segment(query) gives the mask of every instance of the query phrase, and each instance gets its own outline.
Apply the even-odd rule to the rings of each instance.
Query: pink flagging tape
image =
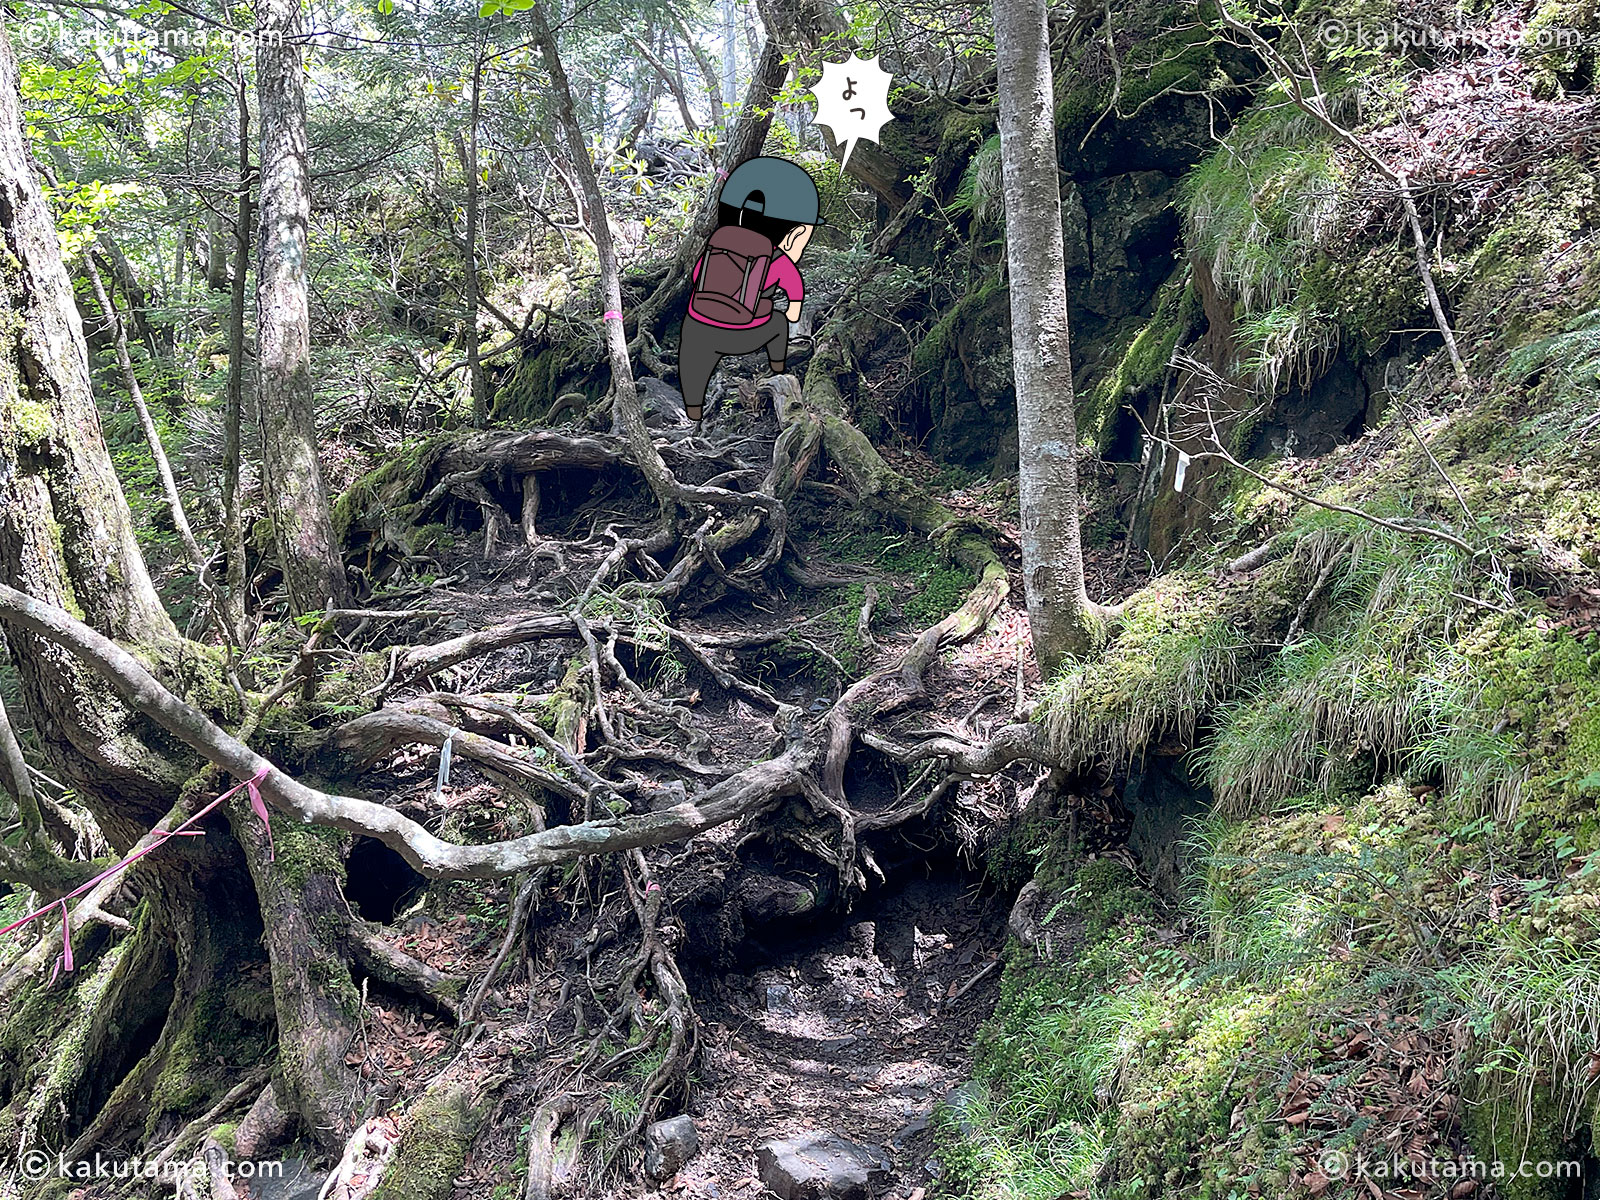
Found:
[[[251,809],[263,823],[269,846],[269,863],[275,863],[275,847],[268,813],[259,791],[259,784],[271,770],[270,766],[265,768],[243,786],[247,788]]]
[[[603,320],[622,320],[622,314],[616,310],[607,310],[603,315]]]
[[[247,790],[253,812],[263,821],[268,838],[270,860],[276,861],[268,815],[258,788],[271,772],[271,764],[266,764],[254,776],[223,793],[171,831],[154,830],[151,844],[129,855],[59,899],[55,900],[0,930],[0,936],[13,932],[57,908],[61,910],[63,951],[51,975],[51,983],[63,970],[69,973],[74,970],[68,902],[86,893],[104,881],[118,874],[146,855],[158,848],[169,838],[180,836],[204,836],[204,830],[190,828],[224,802],[242,790]]]

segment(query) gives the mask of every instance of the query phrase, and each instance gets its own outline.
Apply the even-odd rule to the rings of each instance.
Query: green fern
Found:
[[[997,133],[985,140],[969,161],[961,177],[954,195],[945,208],[953,215],[970,217],[976,230],[997,229],[1003,225],[1004,213],[1001,174],[1000,140]]]

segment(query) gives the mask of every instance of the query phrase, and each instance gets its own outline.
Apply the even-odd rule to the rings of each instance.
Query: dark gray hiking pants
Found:
[[[783,366],[787,355],[789,323],[783,314],[774,312],[765,323],[748,329],[725,329],[705,324],[688,315],[684,318],[680,341],[678,368],[687,416],[692,422],[700,419],[710,378],[723,357],[753,353],[765,345],[770,366]]]

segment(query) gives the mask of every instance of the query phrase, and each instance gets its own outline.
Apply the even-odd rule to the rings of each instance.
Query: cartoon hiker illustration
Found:
[[[689,420],[700,420],[709,380],[723,356],[749,354],[764,346],[772,373],[783,374],[789,352],[789,323],[799,319],[805,291],[797,265],[819,220],[818,190],[808,173],[795,163],[772,157],[757,157],[740,164],[728,177],[720,190],[718,228],[710,236],[694,270],[694,285],[682,327],[678,372]]]

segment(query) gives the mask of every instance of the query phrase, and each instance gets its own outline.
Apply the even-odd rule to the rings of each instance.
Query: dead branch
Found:
[[[1169,438],[1154,431],[1141,420],[1146,437],[1172,451],[1186,454],[1192,459],[1217,459],[1241,471],[1267,486],[1307,504],[1352,516],[1379,527],[1406,534],[1419,534],[1447,543],[1473,557],[1481,556],[1485,551],[1473,547],[1451,532],[1433,525],[1386,519],[1347,505],[1319,498],[1274,479],[1245,464],[1228,450],[1218,428],[1206,386],[1201,386],[1202,410],[1206,418],[1211,449],[1185,451]],[[1192,372],[1202,380],[1203,385],[1227,386],[1210,366],[1186,354],[1174,355],[1173,366]]]
[[[375,932],[362,920],[352,918],[346,931],[347,945],[352,959],[361,970],[380,982],[415,996],[439,1012],[454,1019],[460,1019],[461,1010],[455,998],[467,981],[440,972],[394,946]]]

